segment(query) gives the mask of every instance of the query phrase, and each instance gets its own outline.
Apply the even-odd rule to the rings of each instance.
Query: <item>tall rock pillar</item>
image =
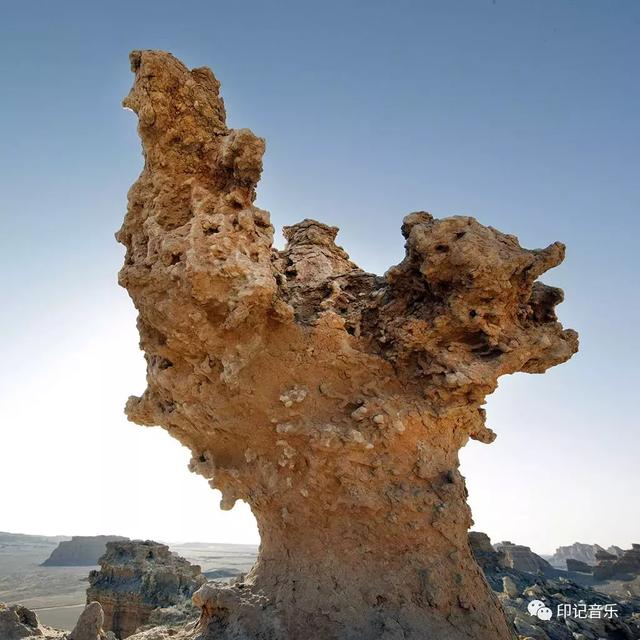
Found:
[[[309,219],[285,229],[286,249],[275,251],[269,214],[253,205],[266,143],[247,129],[228,129],[217,80],[208,68],[188,69],[168,53],[139,50],[130,55],[136,82],[123,104],[137,112],[145,159],[143,172],[130,190],[128,211],[117,239],[128,249],[120,277],[139,311],[138,327],[147,363],[147,390],[127,403],[128,418],[142,425],[160,425],[193,452],[192,468],[222,492],[222,508],[231,508],[237,499],[248,502],[257,520],[262,540],[257,563],[243,584],[222,588],[205,585],[193,597],[203,612],[199,630],[213,638],[293,640],[469,640],[507,640],[512,632],[472,556],[466,539],[471,520],[464,481],[458,470],[458,450],[471,438],[492,442],[482,405],[501,375],[519,371],[539,373],[568,359],[577,349],[577,335],[559,324],[553,311],[563,293],[536,281],[543,272],[561,262],[565,248],[559,242],[539,250],[522,249],[517,240],[464,216],[437,220],[423,211],[404,218],[406,258],[381,277],[361,271],[335,243],[337,229]]]

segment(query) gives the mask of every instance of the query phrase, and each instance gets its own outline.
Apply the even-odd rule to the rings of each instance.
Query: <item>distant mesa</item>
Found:
[[[126,537],[110,535],[100,535],[98,536],[73,536],[71,540],[62,541],[58,545],[47,559],[42,564],[42,566],[95,566],[99,564],[100,557],[105,553],[107,543],[119,541],[128,541]]]
[[[554,570],[551,564],[538,555],[531,551],[530,547],[522,545],[518,545],[508,541],[503,541],[495,545],[496,550],[502,553],[503,557],[501,561],[502,566],[529,573],[536,574],[540,573],[545,574],[553,574]]]
[[[234,578],[242,575],[242,571],[236,568],[221,567],[221,568],[216,569],[203,572],[203,575],[209,580],[216,580],[230,578]]]
[[[36,548],[45,548],[57,545],[60,542],[71,538],[68,536],[51,536],[35,535],[16,533],[12,533],[0,531],[0,549],[9,550],[16,548],[23,549],[27,547]]]
[[[576,542],[571,545],[563,546],[558,547],[553,555],[549,559],[550,564],[559,569],[568,569],[567,560],[570,559],[582,562],[591,566],[595,566],[598,562],[598,554],[606,554],[610,559],[623,555],[623,550],[619,547],[612,545],[605,550],[601,545]]]

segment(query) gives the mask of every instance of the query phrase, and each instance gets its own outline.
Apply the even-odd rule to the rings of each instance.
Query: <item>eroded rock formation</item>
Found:
[[[549,561],[551,565],[561,569],[566,569],[566,563],[567,559],[578,560],[587,564],[592,565],[596,565],[596,560],[595,556],[596,552],[603,549],[599,544],[589,544],[576,542],[571,545],[562,546],[558,547]]]
[[[488,536],[480,532],[469,532],[470,546],[490,585],[495,590],[507,616],[514,625],[520,639],[555,640],[633,638],[640,637],[640,599],[611,591],[605,595],[568,579],[564,571],[534,573],[510,567],[510,561],[502,550],[493,547]],[[581,618],[573,614],[566,616],[558,615],[560,607],[568,606],[579,608],[608,605],[614,607],[617,616]],[[553,612],[552,620],[542,620],[528,612],[528,604],[535,599],[542,600]]]
[[[35,612],[19,604],[9,605],[0,602],[0,640],[18,640],[30,638],[37,638],[41,640],[117,640],[112,632],[105,632],[102,627],[103,621],[103,612],[99,603],[93,602],[88,604],[80,615],[74,629],[69,633],[44,625],[40,623]]]
[[[29,638],[39,638],[39,640],[64,640],[64,636],[63,632],[40,624],[35,612],[21,605],[6,605],[0,601],[0,640],[19,640]]]
[[[103,630],[104,618],[104,612],[99,602],[89,602],[83,611],[80,615],[72,632],[68,635],[67,640],[107,640],[107,633]],[[116,636],[109,632],[110,639],[114,639]]]
[[[108,542],[106,554],[100,559],[100,570],[91,572],[89,576],[90,586],[87,591],[87,603],[98,602],[104,612],[103,628],[107,631],[113,631],[119,639],[126,638],[147,622],[155,609],[184,604],[205,581],[198,566],[171,552],[167,546],[151,541]]]
[[[563,292],[536,281],[540,275],[563,260],[564,248],[559,242],[538,250],[523,249],[515,238],[462,216],[438,220],[421,211],[404,218],[406,258],[381,277],[361,271],[335,243],[337,229],[309,219],[285,229],[286,249],[275,251],[269,214],[253,205],[266,143],[247,129],[229,130],[217,80],[208,68],[188,69],[168,53],[138,50],[130,56],[136,82],[123,104],[137,112],[145,159],[143,172],[130,191],[126,219],[116,238],[128,249],[120,276],[139,312],[138,326],[147,362],[147,390],[127,403],[128,418],[142,425],[161,425],[193,452],[192,468],[222,492],[222,508],[231,508],[238,498],[249,502],[261,532],[259,560],[244,582],[228,587],[204,585],[193,598],[202,609],[200,631],[214,638],[328,639],[508,639],[511,627],[472,556],[466,536],[471,520],[463,477],[458,472],[458,450],[471,438],[488,443],[496,437],[485,424],[484,401],[502,375],[519,371],[539,373],[568,359],[578,349],[576,332],[562,329],[553,311]]]
[[[593,566],[582,561],[571,558],[566,558],[565,562],[567,571],[572,572],[584,573],[588,574],[593,572]]]
[[[591,544],[576,542],[571,545],[563,546],[558,547],[549,561],[552,566],[563,569],[567,568],[567,560],[572,559],[591,565],[597,564],[598,560],[596,556],[600,552],[617,556],[622,555],[623,550],[615,546],[611,546],[605,551],[603,547],[597,544]]]
[[[527,546],[515,544],[509,541],[504,541],[495,545],[502,555],[502,564],[508,567],[534,574],[540,573],[547,574],[553,573],[553,568],[548,562],[536,554]]]
[[[640,544],[632,544],[632,549],[624,550],[621,556],[617,556],[606,552],[599,552],[597,557],[599,561],[597,565],[593,568],[594,577],[598,580],[618,579],[623,580],[631,580],[640,575]]]

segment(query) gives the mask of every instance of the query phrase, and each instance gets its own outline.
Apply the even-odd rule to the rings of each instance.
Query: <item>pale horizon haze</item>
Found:
[[[487,404],[487,423],[499,436],[490,447],[472,441],[460,454],[477,530],[547,553],[576,541],[626,547],[640,541],[638,377],[640,146],[640,3],[555,0],[383,2],[116,2],[102,4],[79,2],[1,2],[0,201],[1,228],[0,381],[0,531],[48,535],[115,534],[168,541],[259,543],[256,524],[246,503],[224,513],[218,507],[220,494],[187,469],[190,453],[161,429],[129,424],[122,411],[127,398],[145,389],[145,364],[138,346],[135,308],[116,280],[125,250],[113,239],[125,213],[127,191],[143,167],[135,116],[120,106],[133,81],[127,57],[131,49],[154,48],[169,50],[190,67],[209,65],[221,82],[230,127],[248,127],[268,141],[256,205],[270,211],[280,247],[282,226],[310,217],[341,227],[338,242],[362,268],[380,274],[403,258],[402,216],[424,209],[439,217],[463,213],[520,238],[521,245],[535,249],[559,240],[568,245],[565,263],[542,277],[543,282],[565,289],[565,302],[557,309],[561,323],[580,332],[581,351],[569,362],[540,375],[505,376]]]

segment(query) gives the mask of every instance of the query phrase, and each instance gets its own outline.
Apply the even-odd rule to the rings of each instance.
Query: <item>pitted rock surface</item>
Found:
[[[198,633],[216,639],[478,639],[507,640],[513,632],[471,553],[466,535],[472,521],[464,481],[458,469],[458,451],[471,438],[488,443],[496,436],[485,424],[483,405],[499,376],[520,371],[538,373],[567,360],[578,349],[577,335],[559,324],[554,309],[563,292],[538,282],[537,277],[563,260],[564,248],[559,242],[535,251],[522,248],[516,239],[463,215],[439,220],[424,212],[409,214],[402,225],[407,257],[381,277],[362,271],[335,242],[337,229],[309,219],[285,229],[286,248],[275,250],[269,213],[253,205],[266,142],[246,129],[228,129],[218,81],[207,67],[190,70],[168,53],[138,50],[131,55],[135,84],[123,104],[137,113],[145,160],[144,170],[130,191],[127,215],[116,238],[127,247],[120,279],[139,311],[138,327],[147,363],[147,390],[127,401],[128,418],[142,425],[161,426],[193,452],[191,468],[222,492],[222,508],[231,508],[239,498],[250,504],[262,535],[259,558],[244,582],[226,588],[205,584],[193,599],[203,610]]]

